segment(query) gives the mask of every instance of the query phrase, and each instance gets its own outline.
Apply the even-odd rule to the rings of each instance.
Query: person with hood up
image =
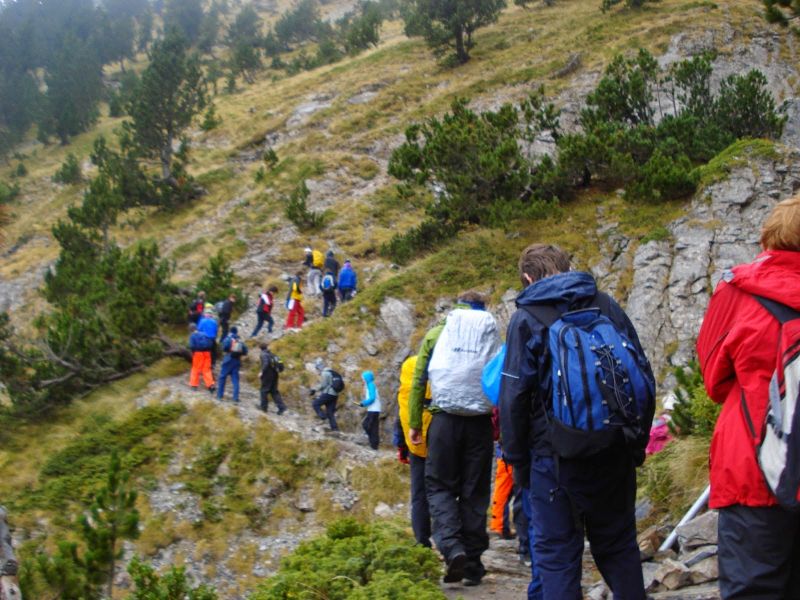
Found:
[[[800,513],[781,506],[767,485],[756,455],[770,403],[770,383],[776,368],[782,326],[771,310],[791,313],[796,320],[800,311],[800,195],[776,204],[760,231],[762,251],[752,263],[739,265],[724,273],[712,296],[697,339],[697,353],[706,389],[711,399],[723,405],[713,433],[709,454],[711,490],[708,507],[718,510],[718,539],[719,585],[722,598],[797,598],[800,593]],[[790,451],[797,451],[796,428],[787,438]]]
[[[215,391],[215,384],[211,367],[211,350],[214,340],[197,330],[197,326],[193,323],[189,327],[190,332],[189,343],[189,347],[192,354],[192,365],[190,375],[190,386],[195,390],[199,389],[199,384],[201,375],[205,385],[209,392]]]
[[[362,373],[362,379],[364,383],[364,398],[360,405],[367,408],[367,412],[362,422],[362,427],[368,437],[370,447],[374,450],[379,449],[381,401],[380,396],[374,380],[374,375],[372,371],[367,370]]]
[[[336,279],[331,270],[326,270],[326,273],[322,280],[320,287],[323,297],[323,308],[322,317],[330,317],[336,306]]]
[[[351,300],[357,289],[357,275],[351,264],[351,260],[346,260],[342,268],[339,273],[338,284],[339,292],[341,301],[344,302]]]
[[[214,367],[217,357],[217,336],[219,328],[218,321],[213,305],[207,302],[204,307],[201,317],[197,325],[197,330],[208,337],[212,340],[212,346],[210,351],[211,355],[212,368]]]
[[[551,414],[553,379],[548,344],[548,329],[533,309],[548,307],[559,314],[594,307],[609,320],[616,331],[622,332],[643,360],[642,368],[651,384],[655,381],[634,327],[620,306],[610,297],[599,292],[595,280],[589,273],[570,271],[570,257],[558,247],[545,244],[533,244],[524,249],[517,264],[524,289],[516,298],[516,309],[507,328],[506,355],[502,370],[499,406],[501,436],[507,461],[512,464],[518,483],[530,493],[532,558],[541,580],[541,589],[537,590],[539,582],[532,579],[528,594],[547,600],[579,600],[583,597],[581,584],[584,535],[588,537],[592,554],[603,577],[616,598],[646,600],[635,521],[636,465],[644,459],[644,443],[634,451],[623,440],[622,435],[615,436],[612,444],[592,455],[567,458],[558,455],[552,443],[550,423],[556,419]],[[653,417],[643,416],[647,429]]]
[[[280,415],[285,412],[286,406],[278,389],[279,377],[284,368],[283,364],[278,357],[269,350],[269,346],[265,341],[260,344],[261,353],[260,356],[261,369],[259,375],[261,385],[260,390],[260,398],[259,409],[266,413],[268,410],[268,396],[271,395],[277,407],[277,414]]]
[[[222,347],[225,354],[222,363],[219,377],[217,393],[217,399],[222,400],[224,395],[226,379],[230,376],[233,389],[233,403],[239,403],[239,373],[241,365],[241,357],[247,355],[248,351],[247,347],[239,337],[237,327],[230,327],[230,333],[223,341]]]
[[[339,262],[336,259],[333,250],[327,250],[326,256],[323,267],[324,271],[332,273],[335,281],[338,280],[338,276],[340,268]]]
[[[220,333],[220,342],[228,335],[230,321],[232,317],[233,310],[236,300],[236,295],[232,293],[222,302],[221,309],[218,315],[221,332]]]
[[[317,388],[309,391],[312,397],[318,394],[316,398],[312,403],[312,407],[318,417],[322,420],[328,420],[331,431],[339,431],[335,415],[337,409],[338,397],[339,392],[334,388],[334,373],[331,368],[326,367],[322,358],[318,357],[315,361],[314,365],[320,376],[320,380]]]

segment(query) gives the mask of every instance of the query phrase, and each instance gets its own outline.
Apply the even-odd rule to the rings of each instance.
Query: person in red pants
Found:
[[[289,279],[289,294],[287,300],[287,307],[289,310],[285,326],[285,329],[292,330],[298,330],[302,327],[304,320],[304,310],[302,305],[303,297],[301,286],[301,278],[302,274],[298,272],[295,277]]]

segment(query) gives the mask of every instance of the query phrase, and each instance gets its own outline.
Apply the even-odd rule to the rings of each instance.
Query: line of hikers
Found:
[[[510,496],[518,498],[516,529],[521,541],[520,556],[531,568],[528,599],[580,599],[585,537],[597,567],[616,598],[642,600],[645,596],[635,522],[636,468],[655,450],[650,432],[656,410],[655,378],[632,322],[616,301],[598,289],[592,274],[571,270],[570,257],[555,245],[532,244],[523,251],[517,264],[522,287],[502,345],[496,320],[486,309],[484,296],[472,290],[459,295],[454,309],[424,336],[418,354],[402,363],[398,401],[400,425],[411,470],[411,522],[416,540],[427,547],[434,544],[445,560],[444,582],[478,586],[486,573],[481,557],[490,544],[487,529],[493,461],[498,460],[492,526],[502,535],[510,529],[503,515]],[[710,399],[723,405],[710,445],[710,508],[719,510],[718,555],[722,598],[792,598],[800,588],[800,412],[800,376],[800,195],[777,204],[761,230],[762,253],[752,262],[727,271],[716,288],[699,332],[696,350]],[[319,385],[312,391],[314,412],[335,431],[338,396],[344,388],[343,377],[318,359]],[[365,372],[362,406],[372,408],[362,423],[372,448],[377,448],[380,401],[372,372]],[[667,423],[672,402],[665,401],[657,428]]]
[[[553,245],[533,244],[523,251],[517,264],[522,287],[502,346],[495,319],[485,309],[484,297],[473,291],[460,294],[455,308],[424,337],[417,355],[406,360],[401,368],[398,407],[402,436],[396,436],[401,460],[409,460],[411,472],[411,524],[417,542],[430,548],[432,539],[446,563],[444,583],[480,584],[486,570],[480,558],[489,545],[487,528],[493,455],[497,460],[491,528],[503,535],[510,531],[505,510],[511,496],[522,561],[531,565],[528,599],[580,599],[584,538],[588,538],[593,559],[615,598],[644,600],[645,594],[635,521],[636,467],[669,440],[667,424],[676,399],[668,394],[654,428],[655,379],[635,329],[622,308],[598,288],[591,274],[571,270],[569,255]],[[710,508],[719,510],[718,559],[722,598],[796,598],[800,593],[800,414],[800,220],[800,195],[777,204],[762,228],[762,252],[754,262],[727,270],[714,293],[698,335],[697,352],[710,399],[723,405],[710,446]]]

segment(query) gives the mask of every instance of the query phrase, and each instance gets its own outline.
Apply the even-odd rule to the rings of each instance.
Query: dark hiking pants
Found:
[[[285,411],[286,407],[281,395],[278,390],[277,381],[272,382],[268,384],[261,383],[260,391],[260,407],[262,411],[267,412],[268,408],[268,396],[271,395],[279,412]]]
[[[528,523],[528,529],[526,535],[527,542],[531,560],[531,580],[528,585],[527,594],[528,600],[543,600],[543,595],[541,578],[534,555],[534,537],[532,525],[532,511],[530,494],[530,490],[520,486],[522,493],[522,507]]]
[[[431,520],[425,486],[425,467],[426,459],[409,453],[411,488],[411,523],[415,538],[418,543],[429,548],[431,547]]]
[[[338,431],[338,425],[335,417],[335,413],[337,408],[337,396],[328,394],[320,394],[312,403],[312,407],[319,418],[323,420],[328,420],[332,431]],[[326,410],[322,410],[323,406]]]
[[[437,411],[433,416],[427,435],[428,451],[425,468],[425,482],[432,523],[433,537],[438,548],[448,562],[458,553],[466,553],[468,566],[480,564],[480,555],[488,548],[487,513],[490,501],[490,489],[493,454],[493,435],[490,415],[466,417]]]
[[[740,505],[732,505],[719,510],[718,535],[718,555],[720,579],[720,591],[723,599],[745,598],[756,599],[800,598],[800,513],[792,513],[778,506],[764,507],[751,507]]]
[[[258,311],[256,314],[257,318],[257,323],[252,332],[250,337],[255,337],[260,331],[265,321],[267,322],[268,326],[268,332],[271,333],[273,329],[274,324],[274,320],[270,313],[266,313],[262,311]]]
[[[511,496],[508,503],[511,507],[516,534],[519,542],[520,553],[527,553],[529,546],[529,538],[528,534],[529,522],[523,507],[524,500],[523,500],[526,490],[516,483],[514,483]]]
[[[379,438],[380,412],[368,411],[365,416],[362,422],[362,427],[369,439],[369,444],[372,449],[377,450],[379,446]]]
[[[588,537],[593,558],[616,600],[645,600],[645,594],[637,540],[634,508],[636,488],[635,468],[629,454],[623,448],[612,448],[587,459],[566,461],[562,459],[559,465],[560,475],[557,482],[555,463],[553,457],[533,456],[530,475],[534,560],[541,576],[544,599],[557,600],[578,600],[582,598],[581,583],[584,534]]]

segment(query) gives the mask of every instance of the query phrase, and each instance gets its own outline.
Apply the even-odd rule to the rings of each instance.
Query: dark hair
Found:
[[[259,345],[260,349],[265,350],[268,348],[268,344],[265,342],[261,342]]]
[[[569,271],[570,267],[570,258],[565,252],[556,246],[547,244],[536,243],[530,245],[523,250],[518,263],[520,280],[524,286],[549,276]],[[531,282],[525,279],[524,275],[530,276]]]
[[[278,288],[274,285],[270,285],[267,291],[270,292],[274,293],[278,291]]]
[[[481,304],[485,305],[486,299],[485,295],[475,290],[468,290],[463,292],[459,295],[457,299],[459,301],[471,304]]]

